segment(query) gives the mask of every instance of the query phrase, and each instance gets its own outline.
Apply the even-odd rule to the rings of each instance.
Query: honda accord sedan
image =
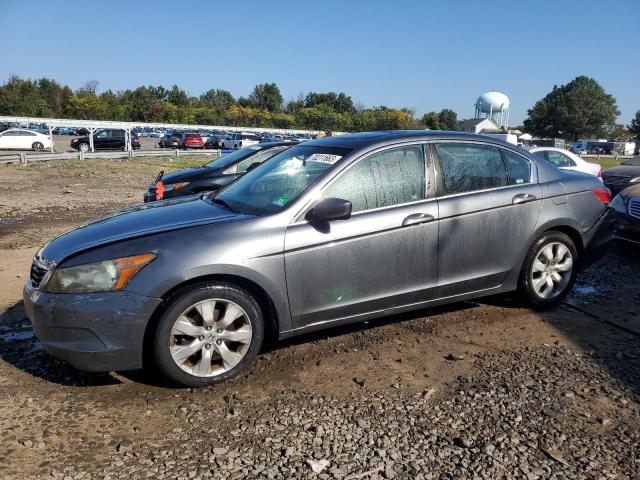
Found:
[[[310,141],[284,150],[217,193],[150,203],[122,210],[53,239],[37,253],[24,292],[25,309],[45,350],[83,370],[101,371],[137,369],[149,360],[176,384],[202,386],[224,381],[247,369],[260,350],[266,332],[284,338],[312,331],[435,305],[517,290],[528,304],[538,309],[557,305],[571,289],[579,270],[598,258],[611,240],[610,193],[595,176],[563,171],[513,145],[484,136],[450,132],[396,131],[352,134]]]

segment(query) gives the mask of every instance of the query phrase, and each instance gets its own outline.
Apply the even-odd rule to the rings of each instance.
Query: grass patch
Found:
[[[603,156],[599,158],[594,156],[585,156],[581,157],[586,161],[599,164],[604,169],[615,167],[621,164],[625,159],[617,159],[614,157],[607,157]]]

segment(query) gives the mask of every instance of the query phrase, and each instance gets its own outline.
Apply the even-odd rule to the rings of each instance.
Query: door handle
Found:
[[[415,213],[407,216],[402,222],[402,226],[408,226],[423,223],[430,222],[436,219],[432,215],[425,213]]]
[[[519,204],[529,202],[535,200],[536,200],[536,196],[528,193],[522,193],[514,196],[512,200],[512,204]]]

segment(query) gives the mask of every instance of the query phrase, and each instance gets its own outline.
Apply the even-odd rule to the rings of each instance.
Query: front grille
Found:
[[[33,286],[36,288],[40,285],[40,283],[48,271],[47,267],[34,260],[30,272],[30,278]]]
[[[640,219],[640,198],[634,198],[629,201],[628,208],[629,215],[635,218],[636,218]]]

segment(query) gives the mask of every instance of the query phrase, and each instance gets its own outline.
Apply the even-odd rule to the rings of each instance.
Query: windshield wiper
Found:
[[[234,213],[241,213],[240,211],[230,206],[225,200],[218,198],[216,197],[218,196],[214,196],[210,198],[213,202],[219,204],[223,206],[229,210]]]

